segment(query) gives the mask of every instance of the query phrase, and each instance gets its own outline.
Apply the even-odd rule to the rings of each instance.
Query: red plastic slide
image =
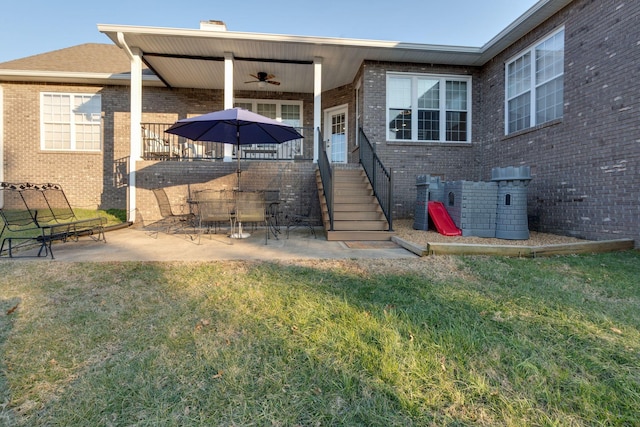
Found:
[[[443,235],[448,236],[458,236],[462,234],[461,230],[457,228],[447,211],[443,203],[436,201],[428,201],[428,213],[432,220],[438,232]]]

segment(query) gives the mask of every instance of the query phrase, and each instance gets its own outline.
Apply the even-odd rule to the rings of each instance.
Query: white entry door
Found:
[[[332,163],[347,163],[347,143],[348,139],[347,106],[344,105],[330,109],[325,110],[325,141],[327,148],[327,152],[329,159]]]

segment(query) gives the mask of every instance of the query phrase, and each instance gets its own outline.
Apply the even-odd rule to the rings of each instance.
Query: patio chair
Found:
[[[286,228],[286,235],[288,240],[290,231],[300,226],[307,227],[310,231],[314,238],[317,238],[315,231],[315,226],[318,222],[317,217],[314,215],[319,208],[318,190],[314,190],[307,210],[306,212],[298,213],[289,213],[285,216]]]
[[[280,226],[281,221],[280,218],[282,213],[280,203],[281,203],[280,196],[280,190],[265,190],[263,191],[265,202],[266,214],[266,218],[269,230],[273,235],[276,240],[280,238],[277,235],[281,233]]]
[[[251,223],[255,225],[259,225],[263,224],[265,227],[265,244],[267,244],[269,230],[266,217],[264,194],[260,192],[238,192],[236,197],[235,214],[235,219],[239,227],[238,229],[241,234],[242,224]]]
[[[232,227],[232,223],[231,212],[233,208],[233,202],[232,195],[229,191],[221,190],[201,190],[194,193],[194,200],[197,207],[198,224],[200,233],[204,228],[208,231],[213,227],[215,234],[221,223],[228,223]]]
[[[164,228],[166,227],[166,233],[170,234],[171,232],[176,233],[184,229],[193,223],[194,216],[192,213],[180,214],[175,214],[173,211],[167,195],[163,188],[157,188],[152,190],[154,195],[156,198],[159,210],[162,218],[150,225],[157,227]],[[158,230],[150,230],[149,233],[156,236],[157,238]]]

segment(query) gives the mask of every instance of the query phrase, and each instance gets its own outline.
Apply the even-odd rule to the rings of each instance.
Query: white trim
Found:
[[[542,123],[537,123],[536,116],[537,112],[536,95],[537,88],[543,84],[536,84],[536,64],[535,51],[537,47],[548,40],[565,31],[565,27],[563,25],[532,43],[504,62],[504,114],[503,118],[504,122],[504,136],[509,135],[513,133],[532,128]],[[508,76],[509,72],[509,65],[528,53],[530,54],[530,85],[528,89],[521,93],[510,97],[508,91],[509,80]],[[509,132],[509,101],[514,99],[528,91],[530,94],[530,122],[528,127]],[[564,61],[565,57],[564,52],[564,48],[566,44],[566,32],[563,41],[563,73],[555,76],[552,80],[564,75]],[[564,96],[564,87],[563,89],[563,98]]]
[[[300,127],[303,127],[304,119],[303,105],[303,101],[299,100],[270,99],[252,98],[239,98],[234,100],[232,107],[237,104],[244,103],[248,103],[252,104],[252,111],[256,113],[256,104],[272,104],[276,105],[276,120],[282,121],[281,112],[281,105],[298,105],[300,108]]]
[[[504,61],[505,66],[512,62],[518,58],[524,55],[526,52],[531,51],[540,44],[547,40],[551,38],[560,32],[565,30],[564,25],[556,29],[539,38],[534,42],[530,44],[526,47],[522,49],[516,54]]]
[[[328,108],[324,110],[324,125],[323,134],[326,140],[326,141],[330,141],[330,128],[332,124],[329,119],[332,114],[340,113],[344,111],[345,119],[344,125],[345,127],[345,137],[344,158],[344,162],[335,162],[338,163],[348,163],[349,145],[349,125],[348,104],[347,103]],[[331,143],[329,151],[329,161],[333,162],[332,157],[333,146]]]
[[[98,149],[81,149],[77,148],[77,142],[75,136],[75,129],[76,123],[73,114],[69,114],[71,118],[69,123],[70,127],[69,133],[70,137],[70,148],[50,148],[46,146],[46,133],[44,103],[45,96],[66,96],[70,98],[70,108],[73,108],[73,102],[75,97],[98,97],[100,100],[100,107],[98,113],[102,115],[102,95],[96,92],[92,93],[88,92],[52,92],[46,91],[40,92],[39,101],[39,109],[40,145],[40,149],[44,152],[63,152],[86,153],[98,153],[102,152],[104,143],[103,139],[104,125],[101,118],[100,123],[100,140]]]
[[[389,71],[386,76],[385,103],[385,117],[386,115],[385,136],[386,140],[391,142],[412,143],[420,144],[425,143],[460,144],[468,144],[472,142],[472,119],[473,102],[472,95],[473,91],[472,84],[472,76],[451,74],[440,74],[418,73]],[[445,85],[441,85],[439,104],[439,111],[446,113],[446,82],[449,81],[458,81],[467,83],[467,108],[465,111],[467,115],[466,141],[446,141],[446,114],[444,116],[440,115],[439,140],[421,140],[417,139],[418,133],[418,124],[417,115],[415,115],[416,119],[412,120],[411,139],[390,139],[388,126],[391,120],[389,116],[389,78],[397,77],[411,79],[411,106],[412,112],[418,109],[417,91],[415,89],[418,78],[428,78],[437,79],[445,82]]]

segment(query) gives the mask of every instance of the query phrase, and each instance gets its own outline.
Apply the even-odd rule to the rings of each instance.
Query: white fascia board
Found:
[[[292,43],[307,44],[317,46],[337,46],[361,48],[400,49],[448,52],[481,53],[481,47],[450,46],[446,45],[437,45],[391,41],[360,39],[334,38],[330,37],[304,36],[245,32],[223,31],[211,31],[196,29],[181,29],[175,28],[98,24],[98,30],[108,36],[118,45],[117,33],[120,32],[126,35],[141,36],[160,36],[196,38],[207,38],[263,42]]]
[[[46,71],[20,70],[10,70],[0,69],[0,81],[19,81],[42,82],[79,83],[99,84],[120,85],[130,85],[130,74],[124,74],[96,73],[72,72]],[[155,75],[143,75],[143,84],[147,86],[165,86]]]

